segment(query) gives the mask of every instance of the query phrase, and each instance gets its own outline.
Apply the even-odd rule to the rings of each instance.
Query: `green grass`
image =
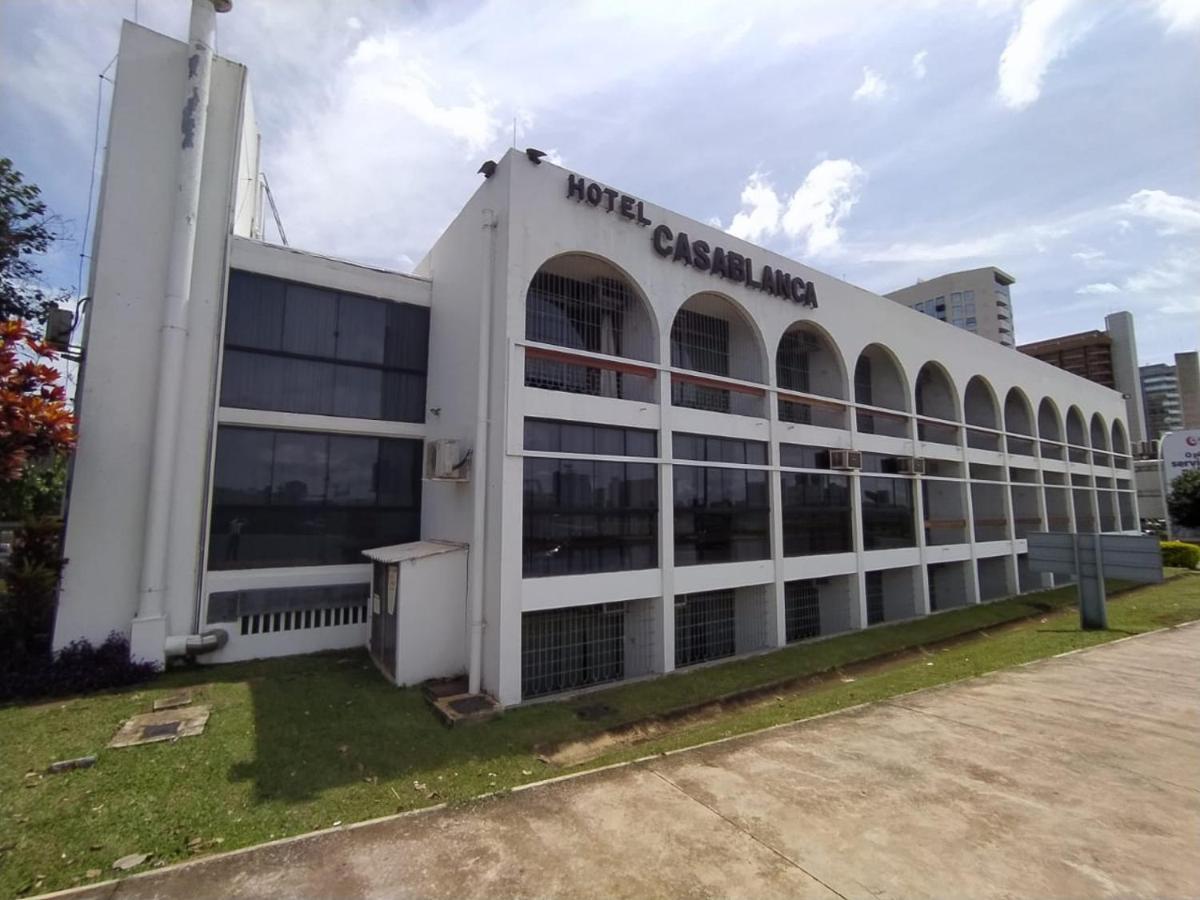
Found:
[[[1200,575],[1182,575],[1167,583],[1123,593],[1111,601],[1109,632],[1080,632],[1071,589],[1050,591],[797,646],[779,652],[587,695],[578,701],[537,704],[511,711],[490,723],[450,730],[438,724],[417,691],[390,688],[362,653],[328,654],[173,673],[141,689],[0,709],[0,897],[56,889],[109,877],[113,860],[130,853],[151,853],[152,865],[443,802],[458,802],[562,772],[537,760],[535,748],[732,693],[946,640],[986,627],[1015,623],[919,655],[903,654],[846,682],[834,677],[795,692],[786,691],[633,746],[622,746],[586,765],[590,767],[737,734],[1200,618]],[[153,700],[186,686],[214,710],[205,733],[198,738],[118,750],[103,747],[124,718],[150,709]],[[96,767],[60,775],[42,775],[50,761],[98,752]],[[580,720],[574,711],[584,704],[607,704],[614,712],[595,723]]]

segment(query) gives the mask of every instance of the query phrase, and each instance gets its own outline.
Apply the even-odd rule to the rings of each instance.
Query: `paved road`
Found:
[[[1200,627],[1188,626],[672,756],[531,789],[465,809],[436,811],[215,858],[84,892],[84,896],[122,898],[392,897],[648,896],[929,897],[1200,897]]]

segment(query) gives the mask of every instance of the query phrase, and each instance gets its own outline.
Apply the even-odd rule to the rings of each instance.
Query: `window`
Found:
[[[966,318],[966,325],[970,328],[975,328],[977,324],[977,319],[973,316]]]
[[[230,407],[411,422],[424,422],[429,312],[428,308],[349,294],[234,270],[230,276],[222,369],[221,404]]]
[[[953,292],[951,295],[951,301],[952,307],[957,308],[961,307],[963,302],[963,297],[961,292]]]
[[[523,576],[534,577],[653,568],[658,565],[657,518],[658,511],[657,466],[650,463],[628,463],[578,459],[526,458],[524,463]]]
[[[884,599],[883,572],[879,571],[865,573],[865,579],[867,607],[867,625],[874,625],[884,621],[885,614],[884,609]]]
[[[788,643],[819,636],[821,632],[819,589],[815,580],[798,580],[785,583],[785,617],[786,639]]]
[[[974,290],[965,290],[963,293],[964,302],[969,304],[974,302]]]
[[[366,548],[417,540],[420,534],[421,441],[221,426],[218,432],[209,543],[209,569],[218,570],[243,568],[365,563],[361,553]]]
[[[522,613],[522,696],[529,697],[575,689],[624,678],[625,622],[625,606],[622,602],[592,606]]]
[[[913,306],[916,311],[924,313],[925,309],[925,302],[918,302]]]
[[[830,469],[830,451],[826,448],[806,445],[780,444],[780,458],[782,466],[797,468],[820,469]]]
[[[732,589],[687,594],[676,598],[674,613],[675,647],[675,666],[681,667],[733,655],[735,651],[735,595]]]
[[[657,433],[649,430],[555,420],[526,419],[524,427],[524,445],[527,450],[561,453],[573,453],[608,456],[657,457]]]
[[[677,313],[671,331],[671,366],[721,376],[729,376],[729,350],[730,344],[729,323],[723,319],[684,309]],[[672,380],[672,403],[677,406],[721,412],[730,412],[730,391],[677,380]]]
[[[912,482],[904,478],[860,477],[864,550],[888,549],[915,546],[914,512]]]
[[[785,556],[802,556],[853,551],[849,478],[845,476],[791,472],[781,472],[782,500],[782,521]]]
[[[763,470],[722,468],[676,465],[673,470],[675,513],[675,553],[677,566],[763,559],[770,557],[769,534],[769,506],[767,472]]]
[[[711,462],[737,463],[755,465],[767,465],[767,450],[765,442],[683,433],[673,433],[673,450],[675,458]]]

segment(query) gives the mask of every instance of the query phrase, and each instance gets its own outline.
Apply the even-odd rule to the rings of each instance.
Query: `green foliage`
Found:
[[[10,522],[57,515],[61,512],[65,490],[67,467],[66,455],[57,455],[52,457],[28,463],[17,480],[0,483],[0,521]]]
[[[0,157],[0,319],[32,320],[45,323],[51,306],[68,298],[65,294],[51,298],[40,286],[41,269],[30,258],[46,252],[57,237],[58,218],[48,212],[37,185],[27,184],[10,159]]]
[[[1182,541],[1165,541],[1161,543],[1163,562],[1164,567],[1171,567],[1189,569],[1195,569],[1200,563],[1200,546]]]
[[[1175,478],[1171,483],[1167,501],[1168,511],[1173,521],[1181,526],[1189,528],[1200,528],[1200,469],[1192,469]]]
[[[15,671],[40,666],[49,658],[54,616],[55,591],[65,562],[59,552],[60,519],[48,517],[28,521],[16,534],[12,553],[3,573],[6,590],[0,597],[0,657],[3,661],[0,678],[4,670]]]

